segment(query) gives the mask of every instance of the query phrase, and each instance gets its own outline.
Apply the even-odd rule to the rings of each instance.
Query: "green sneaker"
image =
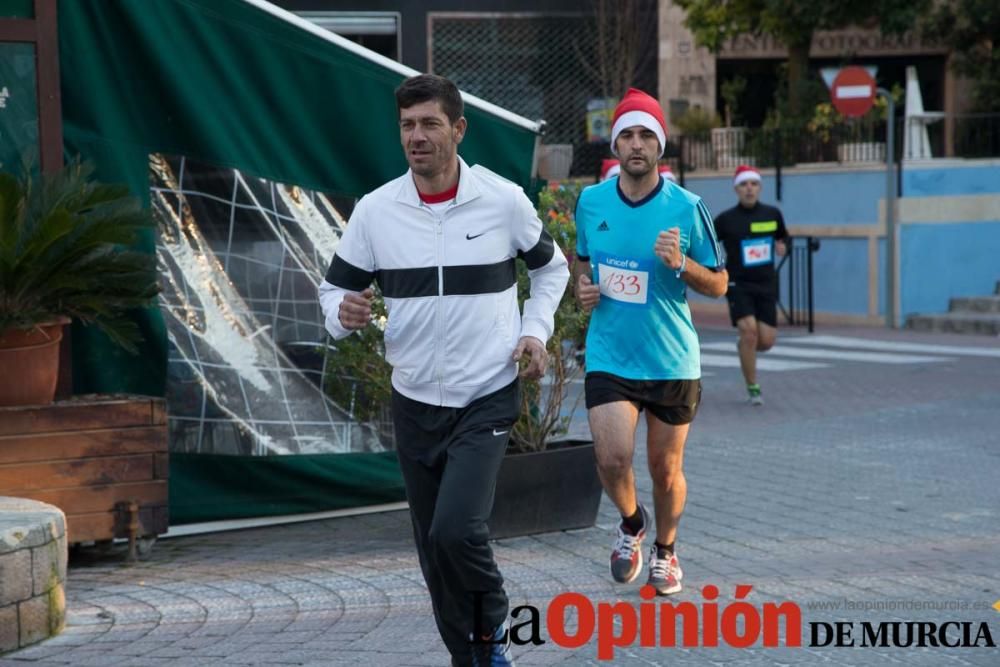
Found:
[[[762,406],[764,403],[761,393],[761,389],[759,384],[749,384],[747,388],[749,398],[748,399],[751,406]]]

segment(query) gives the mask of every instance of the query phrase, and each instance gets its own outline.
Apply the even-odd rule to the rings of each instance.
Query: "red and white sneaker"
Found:
[[[638,505],[643,521],[642,528],[634,536],[625,529],[623,520],[617,528],[617,538],[610,559],[610,568],[613,579],[620,583],[629,583],[635,580],[642,568],[643,562],[641,547],[648,528],[651,524],[651,519],[646,509],[640,504]]]
[[[647,584],[653,587],[658,595],[671,595],[682,590],[681,580],[683,576],[676,554],[672,554],[667,558],[659,558],[657,548],[655,544],[650,548],[650,566]]]

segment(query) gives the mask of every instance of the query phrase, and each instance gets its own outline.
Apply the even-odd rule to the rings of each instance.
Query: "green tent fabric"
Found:
[[[65,148],[68,157],[81,156],[96,163],[101,180],[126,183],[139,198],[149,201],[148,155],[155,152],[176,155],[323,192],[357,197],[404,172],[406,164],[400,147],[393,92],[398,83],[415,72],[339,38],[261,0],[60,0],[58,7],[60,60]],[[404,494],[392,453],[272,457],[225,457],[175,453],[171,466],[171,503],[174,523],[338,508],[401,500]],[[146,339],[137,358],[122,352],[92,328],[73,327],[75,392],[164,394],[167,352],[166,330],[159,310],[153,308],[133,314]],[[460,151],[469,163],[482,165],[523,186],[529,187],[539,125],[467,96],[468,133]],[[155,240],[151,234],[138,244],[155,262]]]
[[[405,493],[395,454],[389,452],[377,454],[307,455],[291,456],[247,457],[201,454],[172,454],[169,494],[171,525],[217,520],[310,513],[385,503],[404,499]]]
[[[33,18],[34,14],[34,7],[33,0],[0,0],[0,18]]]
[[[152,152],[183,155],[273,180],[331,193],[359,196],[406,170],[399,145],[393,91],[402,79],[416,72],[358,47],[261,0],[62,0],[59,4],[60,59],[65,142],[68,153],[96,160],[101,179],[127,182],[140,197],[147,197],[145,156]],[[74,327],[74,371],[76,392],[130,392],[162,395],[165,375],[165,332],[159,314],[153,311],[135,315],[148,339],[138,359],[124,355],[93,330]],[[490,105],[471,99],[466,112],[470,129],[461,151],[468,162],[481,164],[523,186],[529,185],[538,126]],[[153,238],[141,245],[152,254]]]

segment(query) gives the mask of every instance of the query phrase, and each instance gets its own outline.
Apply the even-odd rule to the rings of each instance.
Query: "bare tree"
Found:
[[[594,23],[595,50],[584,53],[577,43],[573,45],[576,55],[586,72],[597,82],[604,97],[620,98],[633,85],[644,69],[651,66],[656,61],[656,3],[652,0],[590,0]]]

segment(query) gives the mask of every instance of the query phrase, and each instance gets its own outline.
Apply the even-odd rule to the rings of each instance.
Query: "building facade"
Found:
[[[684,23],[686,13],[671,0],[638,0],[628,3],[600,0],[583,3],[573,0],[483,0],[473,5],[457,0],[278,0],[283,7],[419,71],[431,71],[453,78],[461,88],[528,118],[546,120],[547,128],[543,143],[572,148],[572,174],[580,176],[593,175],[601,158],[608,156],[606,110],[629,84],[657,95],[667,115],[670,134],[677,135],[674,121],[692,106],[724,113],[719,89],[737,75],[746,80],[734,124],[755,128],[763,124],[781,86],[781,69],[787,58],[787,49],[768,36],[740,35],[727,42],[718,55],[698,46]],[[877,28],[856,28],[816,33],[810,56],[811,71],[833,70],[849,64],[872,68],[881,87],[906,86],[906,67],[916,67],[925,110],[946,112],[943,136],[952,137],[953,115],[963,112],[964,84],[948,67],[949,52],[911,32],[898,37],[882,35]],[[615,42],[614,34],[625,33],[627,43]]]

